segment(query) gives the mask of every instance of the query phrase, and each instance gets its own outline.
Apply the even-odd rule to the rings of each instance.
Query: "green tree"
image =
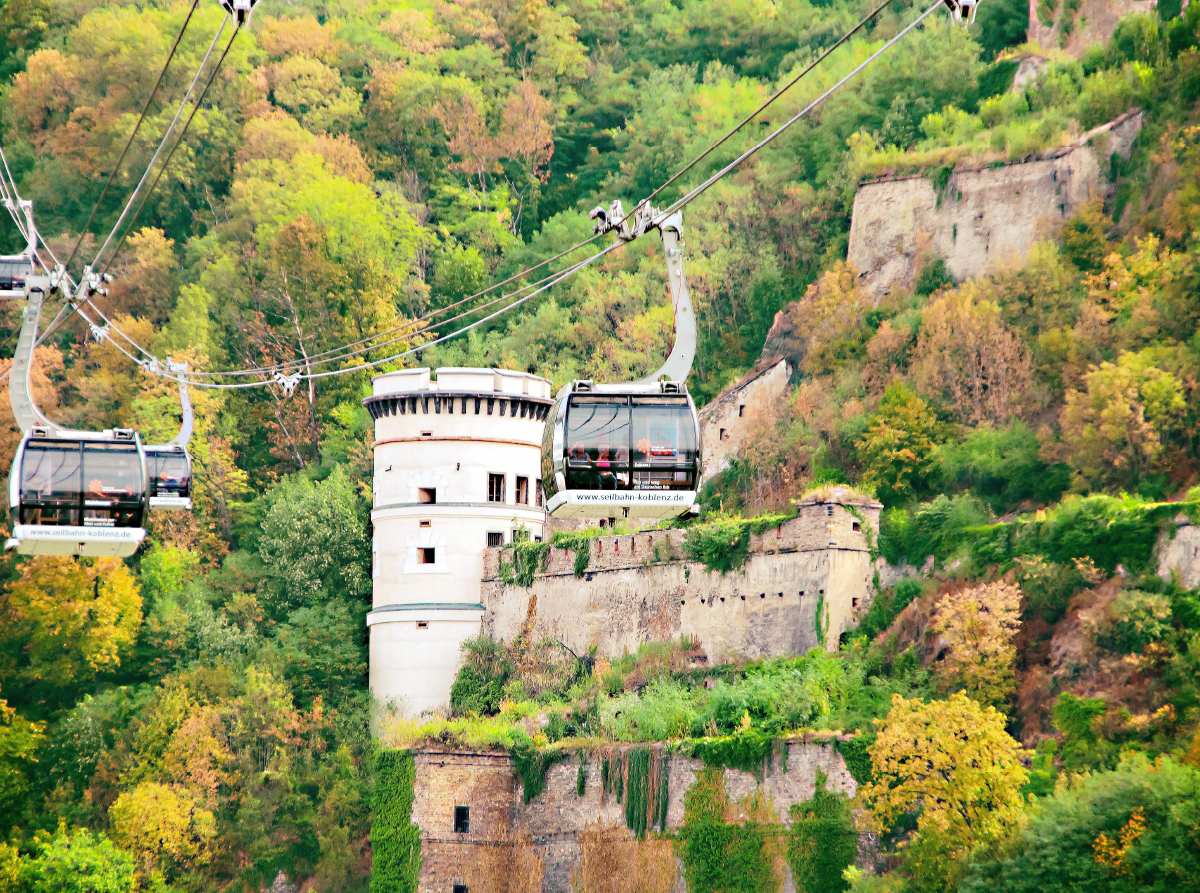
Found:
[[[1200,771],[1165,756],[1153,761],[1141,754],[1130,754],[1112,771],[1079,775],[1049,798],[1043,798],[1011,836],[978,857],[967,873],[959,889],[967,893],[1058,893],[1083,890],[1110,893],[1156,890],[1200,891]]]
[[[106,836],[81,829],[69,833],[62,825],[53,836],[45,834],[35,837],[33,854],[22,861],[22,889],[32,893],[133,893],[138,889],[133,858],[115,846]]]
[[[855,444],[863,470],[863,482],[877,488],[878,496],[887,504],[898,504],[924,491],[933,472],[935,450],[943,436],[943,426],[923,400],[900,383],[888,387],[865,435]]]
[[[325,481],[315,484],[305,478],[295,478],[282,482],[271,494],[267,513],[263,521],[259,549],[271,581],[271,591],[262,605],[282,617],[295,608],[315,605],[336,596],[355,602],[364,599],[370,594],[370,547],[361,500],[343,469],[339,467]]]

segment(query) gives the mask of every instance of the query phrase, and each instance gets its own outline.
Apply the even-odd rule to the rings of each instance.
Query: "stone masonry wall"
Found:
[[[444,753],[426,751],[415,754],[415,782],[412,821],[421,828],[422,862],[417,893],[451,892],[454,884],[463,882],[463,860],[471,858],[471,847],[513,826],[521,796],[519,780],[514,775],[511,757],[501,753]],[[470,811],[469,834],[457,834],[454,830],[455,806],[468,806]]]
[[[1190,589],[1200,587],[1200,526],[1193,523],[1183,514],[1175,519],[1176,527],[1172,535],[1165,531],[1160,537],[1158,545],[1159,566],[1158,574],[1165,579],[1177,578],[1180,585]]]
[[[548,769],[543,793],[524,805],[521,784],[508,755],[440,752],[418,753],[413,819],[422,829],[422,865],[417,893],[452,893],[453,884],[464,883],[464,865],[484,842],[502,830],[493,822],[503,814],[510,828],[528,828],[545,867],[542,893],[565,893],[571,889],[570,876],[580,859],[578,836],[590,823],[619,829],[625,827],[624,808],[612,794],[603,795],[599,762],[593,759],[586,768],[587,780],[582,798],[577,793],[578,760],[573,758]],[[772,797],[780,822],[788,823],[791,806],[812,798],[818,768],[828,776],[827,789],[854,796],[856,785],[835,745],[797,739],[786,742],[786,761],[774,757],[764,774],[762,788]],[[702,761],[673,753],[667,756],[668,798],[667,829],[679,828],[683,821],[683,798],[703,767]],[[758,789],[759,783],[752,774],[728,769],[724,771],[727,793],[733,803]],[[470,806],[470,831],[466,834],[453,834],[454,806]],[[487,817],[477,830],[476,811]],[[664,746],[655,745],[661,757]]]
[[[856,509],[862,520],[840,503],[818,502],[800,506],[798,517],[752,537],[750,558],[743,568],[723,575],[682,557],[684,530],[659,530],[596,538],[592,543],[589,567],[582,579],[574,576],[574,552],[551,548],[545,573],[537,575],[531,588],[505,584],[499,577],[500,547],[487,550],[481,598],[485,606],[484,631],[498,638],[512,639],[532,615],[538,628],[579,653],[595,645],[600,656],[612,658],[635,652],[640,644],[695,636],[711,662],[801,653],[819,645],[816,623],[818,603],[825,607],[826,646],[835,650],[840,635],[870,603],[873,573],[866,533],[878,529],[880,507],[868,504]]]
[[[855,196],[847,259],[863,278],[863,286],[876,299],[897,287],[913,288],[917,274],[918,246],[927,257],[942,256],[955,281],[974,277],[1002,265],[1023,262],[1030,245],[1057,235],[1062,225],[1086,202],[1101,195],[1106,186],[1102,174],[1113,151],[1127,156],[1141,123],[1141,112],[1131,112],[1089,133],[1080,143],[1025,162],[1007,164],[1002,167],[955,171],[939,197],[931,180],[921,175],[887,178],[862,184]]]
[[[786,395],[791,370],[786,360],[778,359],[769,365],[747,376],[724,391],[700,411],[703,474],[707,477],[716,474],[726,466],[728,457],[736,453],[756,419],[776,401]]]

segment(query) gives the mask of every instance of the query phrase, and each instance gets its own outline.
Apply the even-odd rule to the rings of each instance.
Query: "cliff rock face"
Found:
[[[896,287],[913,288],[922,261],[941,256],[955,281],[977,276],[998,265],[1022,262],[1030,244],[1056,236],[1064,222],[1088,201],[1101,195],[1106,186],[1102,173],[1112,153],[1127,157],[1141,123],[1141,113],[1136,109],[1091,132],[1075,144],[1028,161],[980,169],[955,171],[939,195],[932,180],[922,175],[882,179],[862,184],[855,198],[847,259],[863,277],[863,285],[876,300]]]

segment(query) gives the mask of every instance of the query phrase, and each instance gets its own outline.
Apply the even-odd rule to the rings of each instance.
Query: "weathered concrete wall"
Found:
[[[527,804],[523,803],[521,784],[508,755],[428,751],[417,755],[413,821],[422,828],[422,864],[418,893],[449,893],[454,883],[465,883],[466,864],[487,841],[507,828],[527,828],[545,865],[543,893],[564,893],[571,890],[570,875],[580,861],[579,835],[590,824],[624,828],[624,808],[614,795],[602,792],[600,765],[594,760],[586,767],[587,779],[582,798],[577,794],[578,759],[570,759],[548,769],[543,792]],[[834,744],[797,739],[786,742],[786,761],[773,757],[763,776],[762,789],[772,797],[780,822],[789,823],[791,806],[812,798],[818,768],[827,775],[827,789],[854,795],[857,786]],[[678,828],[683,822],[683,798],[704,766],[700,760],[676,754],[665,754],[663,745],[655,745],[659,758],[667,760],[668,796],[666,828]],[[726,791],[733,803],[757,790],[760,785],[752,774],[725,769]],[[454,806],[470,806],[470,832],[453,834]],[[477,809],[482,819],[476,824]]]
[[[974,170],[957,170],[938,199],[932,181],[921,175],[883,179],[862,184],[855,198],[847,258],[863,277],[863,284],[875,299],[897,287],[914,287],[919,244],[929,257],[944,257],[949,272],[957,280],[975,277],[1000,265],[1023,262],[1030,245],[1057,235],[1062,226],[1084,203],[1101,195],[1105,187],[1101,171],[1112,151],[1127,155],[1141,123],[1141,112],[1133,112],[1092,131],[1079,143],[1030,161]]]
[[[702,450],[703,472],[705,476],[714,475],[727,465],[728,457],[736,453],[746,437],[748,430],[762,410],[786,395],[791,370],[786,360],[778,359],[761,369],[745,377],[725,390],[699,412],[702,435]]]
[[[1156,9],[1158,0],[1083,0],[1073,13],[1056,0],[1031,0],[1030,7],[1028,41],[1048,48],[1059,47],[1070,56],[1078,58],[1094,44],[1108,42],[1121,19],[1136,13],[1150,12]],[[1054,10],[1053,22],[1048,27],[1038,19],[1038,7],[1047,4]]]
[[[1166,533],[1161,536],[1158,546],[1159,563],[1158,568],[1159,575],[1166,579],[1178,578],[1179,583],[1189,589],[1200,587],[1200,525],[1193,524],[1186,516],[1181,515],[1176,518],[1176,526],[1173,537]]]
[[[612,658],[635,652],[641,643],[695,636],[711,662],[804,652],[818,645],[817,606],[822,604],[826,646],[835,650],[840,634],[856,623],[856,615],[865,610],[872,594],[873,571],[866,534],[878,529],[880,506],[870,503],[855,508],[858,518],[842,503],[821,501],[800,506],[798,517],[752,538],[750,559],[742,569],[721,575],[696,562],[682,560],[684,531],[663,530],[596,538],[592,543],[588,570],[582,579],[574,576],[574,552],[551,548],[545,573],[537,575],[531,588],[505,584],[500,577],[501,549],[490,549],[484,560],[484,631],[498,638],[512,639],[532,615],[540,629],[553,634],[578,653],[595,645],[599,655]]]

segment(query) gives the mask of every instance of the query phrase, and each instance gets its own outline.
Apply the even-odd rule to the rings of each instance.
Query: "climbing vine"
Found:
[[[688,558],[701,563],[710,570],[724,573],[741,568],[748,561],[750,553],[749,547],[751,535],[760,534],[772,527],[777,527],[795,517],[794,513],[764,515],[754,519],[722,518],[688,528],[683,545]]]
[[[877,544],[876,530],[857,506],[847,505],[845,507],[849,514],[859,522],[862,531],[867,543],[870,560],[874,562],[881,556]]]
[[[420,828],[411,821],[415,776],[414,756],[406,751],[383,750],[377,755],[370,836],[372,852],[371,893],[415,893],[421,861]]]
[[[769,799],[759,790],[739,803],[745,819],[741,824],[730,823],[726,818],[733,810],[725,789],[724,773],[717,767],[705,767],[684,797],[684,823],[676,836],[688,890],[692,893],[776,893],[783,886],[775,867],[782,829],[775,820]]]
[[[809,801],[791,806],[791,826],[788,833],[787,859],[797,893],[839,893],[850,886],[842,874],[854,861],[857,851],[858,837],[848,799],[845,795],[826,790],[826,774],[817,769],[814,794]]]
[[[825,599],[824,592],[819,594],[816,606],[814,622],[814,626],[818,643],[822,649],[826,648],[827,637],[830,621],[830,611]]]

